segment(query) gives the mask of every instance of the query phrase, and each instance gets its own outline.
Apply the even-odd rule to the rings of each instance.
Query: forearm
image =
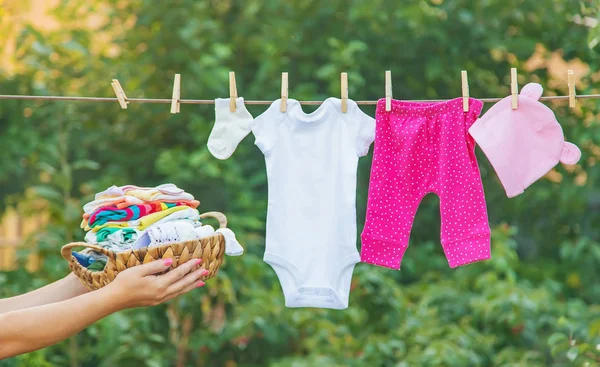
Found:
[[[116,296],[112,294],[111,290],[107,287],[99,290],[75,297],[68,300],[10,312],[0,315],[0,359],[6,358],[20,354],[29,352],[55,344],[75,334],[96,321],[122,308]]]
[[[51,303],[63,301],[80,295],[89,291],[83,285],[72,272],[68,276],[46,286],[25,294],[5,299],[0,299],[0,314],[21,309],[38,306]]]

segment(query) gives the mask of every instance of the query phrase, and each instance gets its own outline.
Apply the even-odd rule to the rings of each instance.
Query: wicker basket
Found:
[[[214,277],[222,263],[225,250],[225,240],[223,234],[216,233],[208,237],[182,242],[166,244],[158,247],[146,248],[116,252],[94,245],[83,242],[70,243],[62,247],[61,254],[69,263],[70,268],[83,284],[91,290],[99,289],[114,280],[118,273],[130,267],[160,259],[173,258],[173,263],[170,268],[175,268],[193,258],[202,258],[202,264],[198,267],[206,269],[210,272],[201,279],[205,280]],[[103,271],[92,271],[82,266],[72,255],[72,250],[78,247],[87,247],[105,255],[109,258]],[[227,224],[225,215],[218,212],[208,212],[199,216],[203,218],[214,218],[218,220],[221,228],[225,228]]]

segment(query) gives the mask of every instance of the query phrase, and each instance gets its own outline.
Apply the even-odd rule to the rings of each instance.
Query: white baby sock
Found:
[[[243,254],[244,250],[239,243],[236,238],[234,232],[227,228],[219,229],[215,231],[213,227],[209,225],[202,225],[204,226],[195,229],[196,234],[198,238],[202,238],[207,237],[215,233],[220,233],[224,236],[225,242],[225,251],[226,255],[231,256],[239,256]]]
[[[215,233],[220,233],[224,236],[225,242],[225,253],[229,256],[238,256],[242,255],[244,251],[235,236],[234,232],[227,228],[218,229],[216,232],[213,227],[209,225],[204,225],[200,227],[194,227],[190,221],[180,220],[151,226],[142,234],[138,238],[132,246],[133,250],[146,247],[154,247],[168,243],[185,241],[196,238],[201,239],[212,235]]]
[[[225,252],[228,256],[239,256],[243,254],[244,250],[239,243],[236,238],[234,232],[227,228],[221,228],[215,232],[223,234],[225,239],[225,243],[226,247]]]
[[[243,97],[236,98],[236,112],[231,112],[229,106],[230,98],[219,98],[215,99],[215,123],[208,140],[207,146],[212,155],[218,159],[225,160],[231,156],[243,138],[248,135],[251,130],[251,125],[253,118],[245,107]]]
[[[200,239],[213,235],[215,232],[214,228],[210,225],[203,225],[200,227],[195,228],[196,235],[198,239]]]

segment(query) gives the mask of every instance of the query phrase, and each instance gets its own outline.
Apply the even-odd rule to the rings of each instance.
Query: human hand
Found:
[[[168,258],[163,260],[159,260],[129,268],[119,273],[113,281],[109,284],[105,288],[119,304],[120,308],[130,308],[146,306],[154,306],[186,293],[197,287],[202,287],[205,283],[199,279],[203,276],[209,274],[207,269],[193,269],[203,261],[199,259],[193,259],[164,274],[154,275],[164,271],[173,263],[172,259]]]

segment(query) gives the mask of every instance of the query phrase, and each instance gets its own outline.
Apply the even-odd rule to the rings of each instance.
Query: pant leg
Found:
[[[424,167],[423,160],[427,153],[420,139],[427,127],[422,121],[404,112],[385,112],[385,100],[378,102],[376,117],[376,135],[370,182],[365,226],[362,234],[361,261],[372,264],[399,270],[402,258],[407,248],[412,226],[418,205],[425,194],[426,179],[429,167]]]
[[[390,185],[377,185],[379,189],[373,195],[369,195],[369,201],[364,229],[362,233],[361,261],[367,263],[399,270],[403,256],[407,249],[411,230],[420,199],[415,196],[411,196],[406,193],[401,194]]]
[[[441,150],[447,153],[439,171],[437,193],[440,198],[441,228],[441,240],[444,251],[449,263],[452,268],[491,258],[490,245],[490,231],[483,187],[477,162],[474,151],[475,142],[466,131],[471,122],[465,120],[463,125],[458,121],[454,125],[458,130],[453,132],[451,139],[441,139],[445,143]]]

